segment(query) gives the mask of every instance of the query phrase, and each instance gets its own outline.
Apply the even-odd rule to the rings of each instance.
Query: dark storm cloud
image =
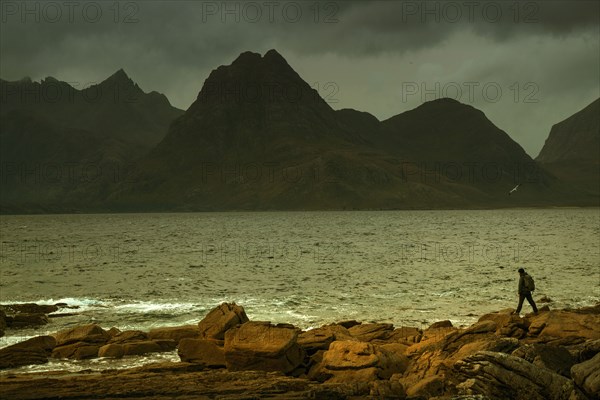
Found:
[[[508,94],[499,103],[473,101],[473,105],[481,108],[523,145],[534,156],[547,135],[551,121],[570,115],[598,96],[599,2],[595,1],[319,1],[259,1],[255,2],[189,1],[54,2],[1,0],[0,77],[13,80],[26,76],[38,79],[51,75],[81,86],[104,79],[121,67],[146,91],[155,90],[165,93],[174,105],[185,109],[193,101],[211,70],[223,64],[230,64],[241,52],[249,50],[262,53],[275,47],[309,83],[321,84],[334,80],[340,90],[335,108],[352,107],[368,111],[383,119],[417,105],[422,99],[416,96],[410,101],[402,101],[401,86],[407,82],[434,84],[452,82],[497,82],[509,94],[511,84],[533,82],[538,88],[539,108],[527,112],[540,120],[525,122],[526,128],[517,127],[514,116],[523,114],[523,104],[508,101]],[[53,7],[58,8],[63,15],[57,19]]]

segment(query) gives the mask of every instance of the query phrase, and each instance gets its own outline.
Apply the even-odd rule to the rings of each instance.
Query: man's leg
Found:
[[[537,313],[538,311],[537,307],[532,297],[531,292],[527,292],[526,297],[530,305],[532,306],[534,313]]]
[[[525,297],[523,294],[519,294],[519,301],[518,306],[515,312],[515,314],[519,314],[522,308],[522,307]]]

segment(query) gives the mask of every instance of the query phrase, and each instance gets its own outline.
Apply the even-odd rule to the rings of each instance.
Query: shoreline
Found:
[[[0,397],[13,399],[70,398],[210,398],[231,399],[251,398],[418,399],[486,398],[493,399],[598,399],[600,383],[600,305],[572,310],[551,310],[546,306],[536,315],[515,316],[507,309],[480,316],[477,322],[469,326],[457,328],[448,320],[437,322],[425,329],[413,327],[396,327],[391,324],[343,321],[304,331],[292,325],[248,320],[244,308],[233,303],[224,303],[214,309],[196,325],[154,329],[148,332],[135,331],[105,330],[94,324],[80,326],[32,339],[0,350],[0,366],[6,368],[10,363],[29,362],[42,363],[54,358],[102,360],[106,367],[97,370],[30,372],[8,368],[0,371]],[[180,361],[166,361],[127,368],[112,368],[110,358],[126,360],[128,355],[175,352],[179,355]]]

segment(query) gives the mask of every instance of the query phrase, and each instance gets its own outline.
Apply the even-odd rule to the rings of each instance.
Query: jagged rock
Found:
[[[107,332],[108,335],[112,338],[117,335],[121,333],[121,330],[115,327],[111,327]]]
[[[95,343],[106,343],[110,338],[108,333],[98,325],[94,324],[87,324],[89,325],[78,326],[60,331],[52,335],[56,340],[56,347],[78,342]]]
[[[153,340],[172,340],[176,343],[178,343],[184,338],[198,338],[200,331],[196,325],[188,325],[182,326],[160,328],[154,329],[148,332],[148,337]]]
[[[16,344],[0,349],[0,369],[13,368],[26,365],[37,364],[43,364],[48,362],[48,358],[56,343],[55,339],[51,336],[38,336]]]
[[[522,358],[541,368],[545,368],[555,372],[566,377],[570,377],[570,371],[575,362],[567,348],[544,344],[528,344],[520,347],[511,353],[512,355]]]
[[[232,371],[247,370],[278,371],[290,373],[302,363],[305,355],[304,350],[297,344],[298,330],[290,325],[272,325],[268,322],[247,322],[236,327],[229,329],[225,334],[225,356],[227,368]]]
[[[455,369],[463,382],[456,386],[460,394],[469,395],[482,395],[501,400],[565,400],[578,391],[572,380],[546,369],[540,368],[521,358],[497,352],[482,351],[467,357],[461,361],[456,362]]]
[[[200,333],[199,337],[205,339],[216,339],[223,340],[226,331],[240,324],[248,322],[249,320],[245,313],[244,308],[233,303],[223,303],[208,313],[203,320],[198,323],[198,326]]]
[[[187,362],[201,364],[209,368],[216,368],[225,367],[226,364],[224,348],[220,346],[213,340],[201,339],[193,339],[187,338],[180,341],[178,348],[178,354],[182,362]]]
[[[393,325],[388,323],[374,323],[372,324],[362,324],[353,326],[350,328],[348,330],[351,335],[360,341],[369,342],[376,339],[383,340],[387,340],[394,329]]]
[[[338,324],[334,325],[328,325],[300,333],[298,337],[298,343],[310,356],[319,350],[327,350],[332,342],[336,340],[355,340],[346,328]]]
[[[600,353],[589,360],[575,365],[571,368],[571,374],[576,384],[589,396],[594,400],[598,400],[600,397]]]

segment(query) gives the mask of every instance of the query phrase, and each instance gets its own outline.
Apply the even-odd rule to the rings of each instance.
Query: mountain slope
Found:
[[[108,186],[123,176],[124,170],[136,159],[145,153],[163,137],[171,121],[180,115],[182,111],[172,107],[164,96],[155,92],[145,94],[122,70],[99,84],[80,91],[67,83],[49,77],[40,82],[32,82],[29,78],[14,82],[0,81],[0,89],[2,94],[0,114],[0,158],[2,162],[2,188],[0,198],[3,212],[47,211],[85,208],[88,202],[107,195]]]
[[[596,198],[596,204],[600,204],[598,200],[600,194],[600,99],[597,99],[585,108],[553,126],[543,148],[536,159],[547,169],[562,180],[571,183],[577,188]]]

